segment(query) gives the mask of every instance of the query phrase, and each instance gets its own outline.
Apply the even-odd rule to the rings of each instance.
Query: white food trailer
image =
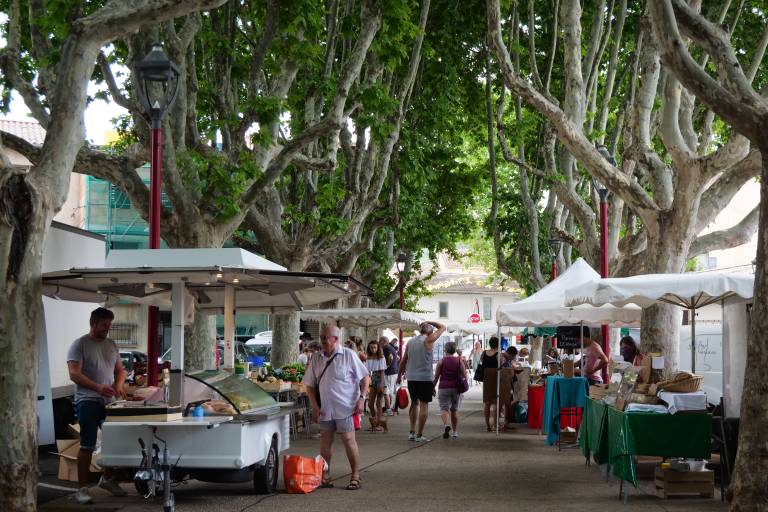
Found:
[[[216,482],[241,482],[253,480],[255,492],[273,492],[278,476],[278,454],[289,447],[289,404],[279,403],[253,382],[225,371],[209,370],[185,375],[183,370],[184,328],[198,314],[225,313],[225,368],[233,366],[234,309],[275,312],[296,310],[363,291],[365,287],[347,275],[290,272],[271,262],[241,249],[159,249],[110,252],[104,268],[80,268],[48,273],[43,276],[44,294],[58,299],[104,303],[108,305],[118,300],[155,305],[172,310],[172,369],[167,401],[159,403],[122,403],[110,408],[103,426],[101,464],[108,467],[139,468],[142,464],[141,438],[150,449],[155,439],[162,439],[167,445],[172,481],[187,477]],[[211,399],[227,401],[234,414],[194,417],[189,406]],[[183,410],[182,418],[174,418]]]

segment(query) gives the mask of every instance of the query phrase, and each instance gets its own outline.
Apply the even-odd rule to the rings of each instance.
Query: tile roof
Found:
[[[433,293],[454,293],[477,294],[500,293],[512,293],[519,296],[523,292],[514,281],[502,284],[499,280],[489,281],[489,275],[477,273],[457,273],[441,272],[427,282],[426,287]]]
[[[44,129],[35,121],[24,121],[16,120],[0,119],[0,131],[7,132],[22,138],[32,144],[41,146],[44,142],[46,133]]]

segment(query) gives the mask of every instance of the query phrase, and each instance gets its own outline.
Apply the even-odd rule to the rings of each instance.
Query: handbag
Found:
[[[457,390],[460,395],[468,391],[469,387],[469,383],[463,370],[461,367],[458,373],[457,386]]]
[[[478,382],[483,382],[484,372],[484,368],[482,362],[478,362],[473,378],[473,380],[477,381]]]
[[[337,352],[329,359],[319,377],[317,378],[315,390],[315,397],[319,408],[321,408],[320,386],[320,382],[324,374],[333,360],[340,354]]]

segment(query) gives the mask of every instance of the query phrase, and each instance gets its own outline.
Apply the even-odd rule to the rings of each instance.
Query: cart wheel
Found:
[[[277,439],[273,439],[264,465],[257,467],[254,473],[254,489],[256,494],[271,494],[276,491],[279,469],[279,463],[277,443]]]

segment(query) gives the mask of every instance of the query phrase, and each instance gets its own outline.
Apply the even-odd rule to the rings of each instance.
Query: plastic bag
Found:
[[[409,395],[406,387],[400,387],[397,391],[397,407],[400,409],[404,409],[408,408],[409,404]]]
[[[284,479],[287,493],[292,494],[307,494],[313,491],[321,485],[323,471],[328,467],[322,456],[318,455],[314,458],[297,455],[285,455],[283,465]]]

